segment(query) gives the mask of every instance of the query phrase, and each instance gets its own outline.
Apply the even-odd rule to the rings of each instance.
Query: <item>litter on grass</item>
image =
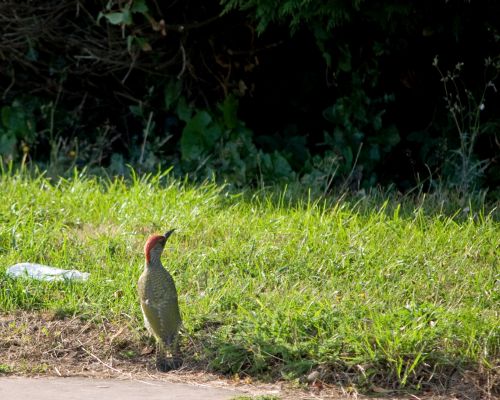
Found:
[[[8,268],[6,272],[7,276],[14,278],[30,278],[43,281],[86,281],[90,274],[85,272],[81,272],[77,270],[67,270],[39,264],[31,263],[18,263]]]

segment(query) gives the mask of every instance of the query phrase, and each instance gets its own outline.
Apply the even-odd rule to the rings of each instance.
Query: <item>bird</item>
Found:
[[[175,283],[171,275],[162,265],[161,258],[167,239],[171,236],[175,228],[162,235],[153,235],[148,238],[144,247],[145,260],[144,269],[138,280],[138,293],[145,326],[150,334],[155,337],[157,345],[156,350],[156,365],[158,370],[165,371],[178,368],[182,361],[179,357],[178,335],[182,322]],[[170,363],[165,355],[168,348],[171,354]]]

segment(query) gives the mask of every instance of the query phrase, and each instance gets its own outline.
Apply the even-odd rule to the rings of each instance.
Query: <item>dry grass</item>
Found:
[[[150,361],[150,354],[153,350],[147,347],[140,348],[140,342],[134,333],[125,325],[120,327],[105,320],[98,321],[94,320],[83,321],[77,317],[69,318],[59,317],[56,313],[48,312],[37,314],[22,312],[17,312],[0,316],[0,335],[1,363],[8,366],[15,372],[30,374],[46,373],[64,376],[100,376],[105,377],[114,376],[118,373],[129,374],[138,374],[147,373],[153,366]]]
[[[181,369],[164,374],[156,370],[154,360],[154,346],[139,335],[123,321],[119,324],[104,320],[83,320],[78,317],[66,318],[51,312],[38,313],[16,312],[0,316],[0,372],[18,375],[38,376],[42,375],[66,377],[89,377],[102,379],[111,378],[154,381],[159,380],[222,387],[233,387],[247,392],[251,395],[271,393],[275,393],[281,390],[281,384],[266,384],[222,376],[210,372],[201,365],[185,364]]]
[[[117,378],[121,379],[170,381],[221,387],[230,387],[247,392],[249,396],[262,395],[278,396],[283,399],[306,399],[319,398],[323,399],[360,398],[364,397],[357,392],[354,386],[347,384],[348,376],[334,376],[327,371],[318,370],[308,381],[266,383],[252,380],[249,376],[240,375],[228,376],[218,375],[210,371],[206,362],[196,364],[189,362],[180,369],[166,374],[156,371],[154,363],[154,347],[151,342],[136,331],[124,320],[118,323],[100,319],[83,320],[79,317],[65,317],[53,312],[34,313],[26,312],[0,314],[0,372],[33,376],[45,375],[67,377],[74,376],[100,378]],[[387,399],[395,398],[422,399],[494,399],[498,395],[499,381],[499,373],[480,373],[467,370],[464,374],[453,374],[445,383],[417,396],[402,392],[390,391],[374,386],[373,392]],[[193,352],[197,345],[192,343],[193,347],[184,349],[188,353]]]

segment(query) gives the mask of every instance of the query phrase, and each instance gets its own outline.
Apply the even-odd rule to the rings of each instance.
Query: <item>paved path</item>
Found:
[[[116,380],[106,379],[72,378],[44,378],[6,377],[0,377],[0,399],[17,400],[98,400],[102,399],[111,400],[131,400],[135,399],[146,400],[223,400],[235,398],[243,393],[227,389],[157,381]]]

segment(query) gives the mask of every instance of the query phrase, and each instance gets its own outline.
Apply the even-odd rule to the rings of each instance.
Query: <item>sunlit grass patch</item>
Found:
[[[76,175],[70,180],[51,181],[42,176],[34,177],[5,173],[0,180],[0,285],[0,311],[49,310],[64,316],[99,316],[112,321],[127,320],[127,324],[144,332],[135,287],[143,264],[142,245],[149,234],[176,228],[162,259],[177,283],[186,334],[184,345],[187,355],[225,373],[245,373],[263,377],[297,379],[317,368],[323,379],[337,379],[339,371],[355,372],[357,382],[368,387],[374,382],[392,387],[424,387],[441,373],[462,368],[492,370],[499,363],[499,298],[500,232],[498,220],[484,209],[457,209],[457,214],[444,211],[452,206],[429,199],[406,199],[391,195],[382,198],[379,194],[316,200],[285,191],[254,194],[248,193],[233,194],[212,183],[195,186],[172,179],[168,174],[144,177],[135,176],[131,181],[105,180]],[[9,279],[4,272],[9,265],[27,261],[91,273],[88,283],[56,283]]]

